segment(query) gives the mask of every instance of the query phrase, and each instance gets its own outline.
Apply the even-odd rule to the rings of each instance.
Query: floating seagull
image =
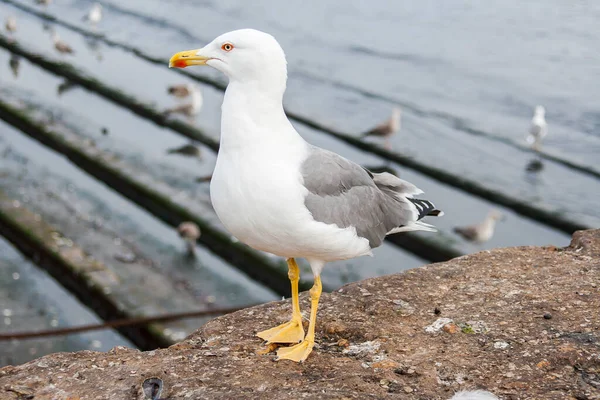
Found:
[[[472,242],[478,243],[482,243],[490,240],[494,233],[495,225],[497,221],[503,219],[503,215],[499,212],[492,209],[482,223],[463,227],[455,227],[453,231],[465,239]]]
[[[177,148],[168,149],[166,154],[179,154],[187,156],[200,158],[201,156],[201,152],[199,147],[193,144],[187,144]]]
[[[70,90],[77,86],[75,83],[67,79],[64,80],[64,81],[60,83],[57,87],[57,96],[60,97],[65,93]]]
[[[317,310],[322,288],[320,274],[327,262],[371,255],[374,248],[379,247],[387,234],[416,230],[435,231],[433,226],[420,221],[426,215],[442,215],[431,202],[412,197],[422,193],[417,187],[388,173],[375,174],[333,152],[310,145],[297,132],[286,117],[282,104],[287,78],[286,56],[274,36],[252,29],[244,29],[223,34],[201,49],[177,53],[171,58],[169,66],[182,68],[195,65],[208,65],[224,73],[229,79],[222,106],[220,147],[210,187],[211,199],[215,210],[222,223],[240,241],[252,247],[287,259],[292,290],[293,313],[290,322],[256,334],[269,343],[301,343],[278,350],[278,358],[300,362],[306,359],[314,347]],[[308,334],[304,334],[298,299],[299,270],[295,257],[304,257],[309,261],[314,277],[314,284],[310,292],[311,310]]]
[[[18,78],[19,71],[20,65],[20,57],[15,54],[11,54],[11,56],[9,60],[9,66],[15,78]]]
[[[17,25],[16,18],[13,16],[8,16],[5,22],[5,27],[6,31],[12,34],[13,33],[17,31]]]
[[[196,242],[201,235],[200,228],[195,223],[191,222],[183,222],[178,226],[177,231],[180,237],[184,239],[186,246],[187,254],[191,256],[195,256],[195,250]]]
[[[63,54],[71,54],[75,53],[71,46],[67,44],[67,43],[60,39],[59,35],[54,31],[52,33],[52,39],[56,50]]]
[[[534,115],[531,122],[528,135],[526,139],[528,143],[534,150],[539,151],[541,147],[541,143],[543,139],[547,134],[547,123],[545,119],[545,108],[540,105],[535,107]]]
[[[450,400],[499,400],[497,396],[492,393],[488,391],[480,390],[476,390],[474,391],[461,391],[456,393]]]
[[[188,102],[171,108],[165,110],[163,114],[166,116],[173,114],[180,114],[189,118],[190,120],[199,113],[202,107],[203,103],[203,97],[201,92],[199,88],[193,85],[189,85],[189,95],[192,99]]]
[[[89,11],[83,18],[83,20],[88,22],[95,26],[95,25],[101,21],[102,17],[102,6],[98,3],[94,3],[92,7]]]
[[[362,138],[371,136],[382,137],[385,139],[385,146],[387,149],[391,149],[391,144],[390,139],[394,134],[400,130],[401,122],[401,108],[397,106],[393,108],[391,117],[387,120],[379,125],[368,131],[363,134]]]
[[[208,175],[204,176],[198,177],[196,179],[196,182],[201,183],[210,182],[212,178],[212,175]]]
[[[182,99],[187,98],[193,91],[194,90],[192,85],[190,84],[181,84],[177,85],[173,85],[169,86],[167,90],[169,94],[177,98]]]
[[[544,165],[541,159],[535,159],[531,160],[526,166],[526,171],[532,173],[537,173],[544,169]]]

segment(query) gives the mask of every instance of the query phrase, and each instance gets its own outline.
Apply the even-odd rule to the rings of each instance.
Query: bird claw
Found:
[[[269,343],[296,343],[301,342],[304,338],[304,330],[302,326],[301,318],[293,318],[293,319],[285,323],[270,329],[262,331],[255,335]]]
[[[301,362],[305,361],[312,351],[314,346],[314,340],[307,339],[296,345],[289,347],[283,348],[279,348],[277,352],[278,360],[283,360],[281,359],[289,360],[297,362]]]

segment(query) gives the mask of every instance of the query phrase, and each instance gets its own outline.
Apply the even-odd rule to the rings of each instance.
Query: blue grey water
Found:
[[[534,106],[541,103],[547,108],[550,131],[547,145],[588,160],[594,159],[600,150],[600,99],[597,95],[600,84],[600,57],[597,51],[599,32],[600,3],[590,1],[572,2],[536,0],[524,3],[517,0],[484,2],[457,0],[448,1],[392,2],[380,0],[367,2],[355,0],[339,3],[324,2],[234,1],[135,0],[124,2],[102,1],[107,7],[107,17],[101,28],[113,37],[123,38],[134,44],[168,55],[180,46],[200,47],[219,34],[230,30],[251,27],[273,33],[287,52],[292,83],[296,76],[306,74],[360,88],[410,104],[426,112],[443,113],[464,119],[467,125],[489,132],[516,138],[523,138]],[[367,112],[343,114],[349,125],[359,128],[388,115],[386,109],[381,109],[378,117],[369,108]],[[149,17],[137,21],[145,26],[121,23],[137,15]],[[70,2],[71,9],[88,7],[89,1]],[[334,111],[343,113],[344,105],[336,105]]]
[[[432,2],[390,5],[386,2],[370,2],[368,8],[358,1],[346,2],[343,7],[318,3],[286,4],[273,1],[237,2],[132,0],[126,3],[103,1],[107,14],[97,30],[113,39],[128,43],[156,56],[167,57],[176,50],[200,47],[219,34],[232,29],[252,27],[273,33],[282,44],[288,56],[290,79],[286,103],[293,111],[346,132],[358,133],[387,117],[394,101],[405,106],[402,132],[394,140],[394,148],[451,171],[557,212],[563,212],[584,225],[599,226],[600,216],[593,199],[600,189],[597,179],[581,177],[561,166],[547,165],[542,174],[533,177],[523,171],[532,156],[505,145],[469,135],[471,129],[523,143],[533,108],[537,103],[547,106],[550,131],[544,148],[585,165],[595,167],[600,150],[598,98],[594,95],[600,73],[594,50],[594,16],[598,14],[598,5],[591,3],[567,4],[556,2],[478,4],[454,1],[442,5]],[[88,67],[104,79],[108,77],[138,94],[164,105],[168,100],[152,86],[165,79],[152,68],[138,68],[129,55],[111,59],[109,49],[105,49],[106,61],[99,63],[91,56],[76,57],[76,64]],[[79,0],[59,2],[47,10],[63,19],[82,24],[79,18],[92,2]],[[201,123],[218,134],[218,101],[209,100],[201,117]],[[458,220],[469,220],[470,207],[464,207]],[[51,51],[48,44],[33,35],[39,46]],[[215,72],[204,68],[201,73],[223,79]],[[72,33],[59,29],[62,36],[71,39]],[[81,47],[82,38],[72,38],[77,48]],[[471,219],[481,218],[485,211],[479,211]]]

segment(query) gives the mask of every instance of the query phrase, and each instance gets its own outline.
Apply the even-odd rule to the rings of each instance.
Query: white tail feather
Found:
[[[393,234],[402,232],[415,231],[419,231],[438,232],[435,226],[420,221],[416,221],[408,225],[400,227],[394,228],[386,234]]]

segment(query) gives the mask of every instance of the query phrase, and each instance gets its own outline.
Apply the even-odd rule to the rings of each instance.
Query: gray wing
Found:
[[[412,223],[418,219],[418,214],[415,207],[402,196],[385,194],[376,184],[374,180],[374,175],[356,164],[332,152],[311,146],[309,155],[302,165],[301,171],[308,194],[305,200],[305,205],[312,214],[315,220],[329,224],[336,224],[339,228],[355,227],[359,236],[368,239],[371,247],[378,247],[389,232],[398,227]],[[413,185],[395,178],[400,182],[408,184],[411,191],[420,192]]]

